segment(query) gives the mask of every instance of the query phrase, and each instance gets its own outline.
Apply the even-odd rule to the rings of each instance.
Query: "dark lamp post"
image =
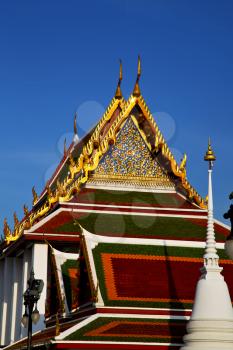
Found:
[[[231,225],[231,230],[230,234],[227,238],[225,244],[225,250],[229,258],[233,260],[233,204],[231,204],[229,210],[222,216],[226,219],[230,219]],[[233,200],[233,192],[229,195],[229,199],[232,200]]]
[[[32,327],[32,321],[35,325],[39,320],[40,316],[39,312],[37,308],[37,303],[40,297],[40,295],[43,289],[44,284],[43,280],[37,279],[34,278],[34,272],[32,268],[28,282],[28,287],[24,293],[23,295],[24,299],[24,301],[25,311],[21,321],[22,324],[25,328],[28,327],[28,331],[27,348],[29,350],[31,349]]]
[[[232,261],[233,259],[233,236],[229,236],[226,241],[225,244],[225,250],[228,256]]]

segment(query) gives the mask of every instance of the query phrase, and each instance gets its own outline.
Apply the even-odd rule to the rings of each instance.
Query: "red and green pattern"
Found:
[[[185,309],[191,307],[194,299],[196,284],[200,275],[200,268],[203,263],[202,257],[204,249],[175,247],[116,244],[112,245],[107,243],[101,243],[93,251],[94,259],[101,292],[105,305],[112,306],[163,307]],[[224,268],[224,275],[229,285],[230,292],[233,293],[233,285],[231,277],[233,270],[233,262],[224,259],[221,263]]]
[[[69,310],[71,310],[75,309],[79,306],[78,304],[79,290],[80,274],[79,261],[77,260],[73,260],[69,259],[64,262],[61,266],[62,275],[65,289],[65,293],[68,306]]]
[[[128,237],[151,238],[183,240],[204,241],[206,234],[206,227],[207,223],[206,219],[174,217],[140,215],[130,215],[103,213],[93,213],[90,208],[90,212],[66,211],[60,213],[49,221],[36,230],[37,232],[46,233],[70,233],[79,235],[81,231],[78,222],[88,231],[95,234],[116,237]],[[215,225],[216,237],[217,241],[225,241],[226,230],[223,230],[219,225]]]
[[[141,318],[128,318],[98,317],[97,319],[66,337],[65,340],[102,341],[146,342],[175,343],[182,344],[182,338],[185,333],[186,321],[184,320],[149,319]]]

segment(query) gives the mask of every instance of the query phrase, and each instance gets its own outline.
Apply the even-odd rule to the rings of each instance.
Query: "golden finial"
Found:
[[[15,211],[13,215],[14,219],[14,227],[16,228],[18,226],[19,222],[16,212]]]
[[[27,217],[29,213],[28,207],[24,204],[23,208],[25,217]]]
[[[137,73],[137,77],[133,92],[133,95],[137,97],[141,95],[139,84],[139,80],[141,75],[141,63],[140,56],[138,56],[138,62]]]
[[[122,98],[122,94],[121,89],[120,87],[123,75],[122,72],[122,62],[120,59],[120,63],[119,78],[117,88],[115,93],[115,97],[116,99],[120,99]]]
[[[37,202],[38,198],[38,196],[35,190],[35,189],[34,185],[32,189],[33,201],[33,205]]]
[[[7,222],[7,220],[8,219],[4,218],[4,226],[3,230],[5,238],[7,238],[11,236],[11,231],[9,226]]]
[[[210,139],[209,137],[208,145],[208,149],[204,157],[205,162],[206,161],[208,161],[212,162],[216,160],[216,158],[212,149]]]
[[[55,334],[57,337],[60,333],[60,329],[59,316],[57,312],[56,314],[56,325]]]
[[[76,111],[74,118],[74,135],[77,135],[77,113]]]
[[[67,153],[66,141],[66,137],[64,140],[64,157],[66,157]]]

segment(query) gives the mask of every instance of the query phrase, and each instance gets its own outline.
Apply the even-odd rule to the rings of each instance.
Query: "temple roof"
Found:
[[[141,71],[139,66],[137,79],[134,91],[126,101],[123,97],[120,88],[122,74],[121,72],[116,93],[99,122],[84,138],[76,142],[72,142],[69,148],[65,149],[63,158],[39,197],[33,190],[33,206],[30,211],[26,210],[22,221],[15,220],[15,225],[12,232],[6,222],[4,229],[5,238],[7,242],[15,241],[23,232],[54,210],[59,203],[69,202],[80,193],[83,186],[114,186],[138,188],[153,190],[163,192],[175,192],[171,195],[161,194],[160,198],[167,198],[169,208],[175,197],[183,196],[185,205],[198,209],[206,209],[206,203],[188,181],[185,167],[187,158],[185,154],[180,164],[177,163],[140,92],[139,85],[139,79]]]

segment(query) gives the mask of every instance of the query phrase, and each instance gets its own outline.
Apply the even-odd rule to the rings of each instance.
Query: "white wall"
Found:
[[[33,325],[33,332],[40,330],[45,328],[44,319],[46,295],[47,291],[47,280],[48,258],[48,248],[47,244],[34,243],[28,248],[24,250],[20,256],[10,257],[6,257],[0,260],[0,345],[7,345],[27,335],[27,329],[23,328],[21,324],[21,319],[24,312],[23,298],[23,294],[27,288],[27,281],[29,277],[32,266],[33,267],[36,279],[42,279],[44,282],[44,288],[37,306],[41,316],[39,322],[35,325]]]

